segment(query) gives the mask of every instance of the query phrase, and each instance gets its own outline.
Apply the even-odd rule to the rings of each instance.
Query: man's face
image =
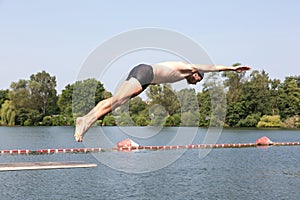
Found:
[[[202,80],[202,77],[196,72],[191,75],[187,77],[186,78],[186,79],[189,85],[190,84],[194,84],[194,85]]]

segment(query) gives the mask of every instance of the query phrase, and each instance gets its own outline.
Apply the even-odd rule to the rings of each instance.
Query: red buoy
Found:
[[[259,146],[268,146],[273,144],[273,143],[268,137],[264,136],[265,137],[262,137],[256,140],[256,144]]]
[[[138,144],[130,139],[128,139],[130,138],[126,139],[120,142],[118,142],[117,147],[120,148],[126,148],[124,149],[134,147],[139,147],[139,144]]]

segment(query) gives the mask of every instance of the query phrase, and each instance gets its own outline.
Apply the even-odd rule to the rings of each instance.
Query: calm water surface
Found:
[[[128,173],[113,169],[104,164],[92,154],[67,154],[24,156],[0,156],[0,163],[15,162],[60,161],[84,161],[98,164],[97,168],[88,168],[45,170],[21,171],[0,172],[0,199],[90,199],[299,199],[300,193],[300,146],[292,147],[247,148],[233,149],[214,149],[204,159],[199,159],[199,150],[188,150],[174,162],[159,170],[146,173]],[[29,149],[60,148],[70,148],[85,147],[85,144],[73,142],[73,127],[0,127],[0,149]],[[300,141],[300,130],[274,130],[224,129],[217,143],[253,143],[258,137],[267,136],[275,142],[284,141]],[[111,152],[104,152],[103,155],[122,166],[128,167],[131,160],[137,159],[141,156],[156,156],[154,152],[133,153]],[[164,128],[157,137],[151,137],[146,140],[135,138],[141,144],[148,140],[150,144],[163,145],[166,140],[176,132],[177,128]],[[104,136],[114,143],[128,137],[115,127],[101,129],[108,135]],[[193,143],[202,143],[206,130],[200,128]],[[163,151],[171,156],[183,153],[177,150]],[[98,134],[98,128],[93,128],[87,135]],[[146,128],[132,128],[142,131],[150,131]],[[117,156],[125,158],[121,161],[115,160]],[[186,135],[190,134],[187,128]]]

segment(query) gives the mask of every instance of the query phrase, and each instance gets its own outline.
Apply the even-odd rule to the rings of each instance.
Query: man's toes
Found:
[[[82,142],[82,137],[80,135],[76,134],[75,133],[74,137],[77,142]]]

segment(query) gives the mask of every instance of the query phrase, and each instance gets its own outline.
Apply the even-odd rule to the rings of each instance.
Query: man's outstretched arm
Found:
[[[212,72],[229,71],[244,72],[250,70],[251,68],[252,67],[244,66],[239,66],[235,67],[231,66],[213,65],[201,64],[186,64],[188,65],[192,66],[191,67],[200,71],[207,72]]]

